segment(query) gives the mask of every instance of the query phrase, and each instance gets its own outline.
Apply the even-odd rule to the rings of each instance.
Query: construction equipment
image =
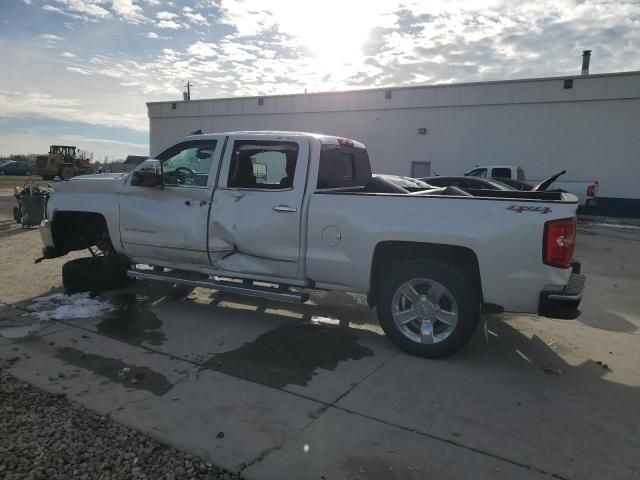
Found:
[[[51,181],[56,175],[62,180],[68,180],[77,175],[90,173],[89,159],[77,158],[75,146],[71,146],[51,145],[48,155],[38,155],[36,159],[36,164],[43,179]]]

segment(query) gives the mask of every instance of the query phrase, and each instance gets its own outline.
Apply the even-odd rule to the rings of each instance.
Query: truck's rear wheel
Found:
[[[472,336],[479,321],[481,301],[478,288],[457,268],[432,259],[424,259],[407,262],[397,267],[385,280],[381,286],[377,306],[380,323],[387,336],[402,350],[413,355],[431,358],[445,357],[453,354],[462,348]]]
[[[69,166],[64,166],[60,172],[59,177],[60,175],[61,180],[67,180],[71,179],[74,175],[73,174],[73,168]]]
[[[112,258],[106,257],[87,257],[72,260],[64,264],[62,268],[62,279],[66,292],[101,291],[116,289],[125,286],[128,282],[128,278],[126,274],[127,269],[127,265]]]

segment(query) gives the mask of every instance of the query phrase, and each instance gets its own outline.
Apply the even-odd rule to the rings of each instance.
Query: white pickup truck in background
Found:
[[[578,197],[579,202],[579,206],[584,207],[597,206],[598,181],[578,181],[556,180],[545,189],[549,191],[556,190],[561,190],[572,194]],[[488,177],[495,178],[499,180],[506,179],[510,179],[528,183],[532,186],[535,186],[544,180],[533,180],[527,179],[523,168],[509,165],[498,165],[484,166],[480,165],[475,167],[464,174],[465,176],[484,177]]]
[[[577,197],[563,192],[484,191],[476,196],[452,186],[411,192],[383,178],[372,175],[367,151],[361,143],[339,137],[296,132],[236,132],[190,136],[171,146],[127,174],[84,175],[56,184],[41,228],[44,258],[56,258],[74,250],[97,248],[103,255],[72,260],[63,266],[63,282],[68,291],[114,289],[130,277],[181,284],[301,303],[308,299],[307,288],[366,294],[371,307],[376,307],[381,326],[392,341],[406,352],[427,357],[442,357],[456,352],[471,338],[482,312],[512,311],[534,313],[555,301],[578,307],[585,279],[572,259],[575,241]],[[154,271],[134,268],[138,263],[156,266]]]

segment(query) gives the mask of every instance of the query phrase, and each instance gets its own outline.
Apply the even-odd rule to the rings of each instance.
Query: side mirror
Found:
[[[154,187],[163,185],[162,165],[160,161],[155,159],[147,159],[135,170],[133,172],[131,180],[131,186]]]

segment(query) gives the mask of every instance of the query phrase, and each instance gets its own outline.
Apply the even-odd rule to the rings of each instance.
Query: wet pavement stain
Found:
[[[172,387],[168,380],[165,376],[146,367],[141,367],[128,364],[120,360],[88,353],[76,349],[71,347],[62,347],[57,350],[56,357],[57,358],[69,364],[88,370],[113,382],[122,384],[129,388],[144,390],[148,391],[158,396],[165,395]]]
[[[281,388],[291,384],[305,387],[316,373],[317,369],[334,370],[340,361],[357,360],[374,355],[372,350],[357,343],[358,337],[353,331],[346,328],[305,323],[287,323],[258,337],[254,342],[249,342],[234,350],[215,355],[204,363],[204,367],[270,386]]]
[[[144,295],[132,293],[124,293],[108,298],[117,308],[103,316],[101,321],[96,327],[99,333],[125,341],[131,344],[139,345],[145,342],[151,345],[162,345],[167,339],[164,333],[158,330],[164,325],[149,309],[149,298]]]

